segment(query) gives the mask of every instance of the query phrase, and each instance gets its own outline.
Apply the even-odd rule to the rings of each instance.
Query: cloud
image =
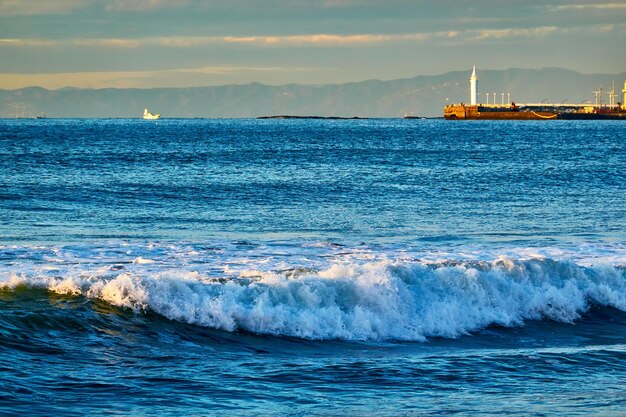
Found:
[[[131,39],[117,39],[113,38],[105,39],[80,39],[67,39],[63,40],[47,39],[0,39],[0,46],[45,48],[60,47],[95,47],[118,48],[136,48],[142,45],[141,40]]]
[[[556,33],[560,29],[554,26],[543,27],[524,29],[515,29],[511,28],[503,29],[495,29],[473,30],[467,31],[466,35],[473,41],[476,41],[492,39],[517,38],[541,37]]]
[[[252,43],[271,46],[290,45],[324,45],[328,46],[339,45],[366,45],[384,43],[395,41],[413,39],[428,35],[415,34],[405,35],[358,34],[348,35],[326,34],[312,34],[310,35],[265,36],[245,37],[227,37],[223,38],[225,42],[238,43]]]
[[[105,10],[110,11],[149,11],[166,8],[176,8],[188,6],[190,2],[189,0],[112,0],[105,6]]]
[[[213,85],[229,81],[229,76],[257,76],[261,73],[272,74],[279,74],[300,73],[320,69],[304,67],[278,67],[242,66],[207,66],[203,67],[170,69],[164,70],[132,71],[73,72],[25,74],[19,73],[0,73],[0,89],[14,89],[32,86],[39,86],[50,89],[57,89],[69,86],[79,88],[149,88],[158,85],[162,87],[187,87]]]
[[[234,36],[227,36],[222,38],[224,42],[231,43],[255,43],[260,39],[255,36],[240,37]]]
[[[323,7],[344,7],[351,6],[353,2],[351,1],[353,0],[323,0],[322,3]]]
[[[0,39],[0,47],[77,47],[125,49],[147,47],[187,48],[234,44],[264,47],[307,47],[375,46],[383,44],[400,43],[448,42],[453,41],[459,44],[487,42],[496,40],[542,38],[550,35],[579,33],[594,34],[616,33],[626,31],[626,24],[603,24],[571,28],[552,26],[526,28],[475,29],[396,34],[323,34],[240,36],[185,36],[134,38],[84,38],[62,39],[30,39],[12,38]]]
[[[21,39],[0,39],[0,46],[21,47],[45,47],[43,48],[60,46],[61,45],[58,41],[45,39]]]
[[[273,38],[272,37],[266,38],[265,44],[296,44],[331,45],[368,45],[393,42],[410,41],[416,41],[420,42],[431,38],[434,35],[430,33],[415,33],[413,34],[366,34],[344,35],[323,34],[307,35],[300,35],[279,37]]]
[[[83,8],[89,5],[90,2],[78,0],[0,0],[0,16],[20,16],[69,13],[75,10]]]
[[[168,9],[185,7],[191,4],[191,0],[0,0],[0,16],[33,16],[42,15],[65,14],[80,10],[90,10],[100,13],[103,11],[110,12],[143,12],[161,9]]]
[[[585,10],[596,9],[605,10],[626,9],[626,3],[602,3],[596,4],[592,3],[590,4],[571,4],[555,6],[551,8],[553,11],[572,10]]]
[[[134,48],[154,46],[177,48],[186,48],[208,46],[218,44],[247,44],[261,46],[364,46],[395,42],[420,42],[439,37],[452,37],[457,36],[459,32],[452,31],[448,32],[402,34],[360,34],[348,35],[324,34],[273,36],[213,36],[199,37],[195,36],[185,37],[155,37],[131,39],[113,38],[83,38],[51,40],[47,39],[0,39],[0,46],[29,47],[95,47],[118,48]]]

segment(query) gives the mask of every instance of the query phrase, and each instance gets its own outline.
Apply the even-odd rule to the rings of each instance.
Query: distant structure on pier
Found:
[[[470,105],[474,106],[477,105],[477,86],[478,78],[476,74],[476,67],[474,64],[472,73],[470,77]]]
[[[614,84],[612,90],[608,92],[609,104],[603,104],[601,99],[602,89],[594,92],[596,99],[596,104],[549,104],[545,103],[535,104],[515,104],[510,98],[510,93],[507,93],[507,104],[504,99],[505,93],[501,93],[502,100],[500,105],[496,103],[496,93],[485,93],[486,103],[478,103],[478,77],[476,73],[476,66],[474,65],[469,79],[470,83],[470,104],[453,104],[444,106],[444,117],[448,119],[527,120],[574,119],[617,119],[626,120],[626,81],[624,81],[623,98],[622,103],[616,103],[616,94]],[[493,103],[489,103],[489,94],[493,94]]]

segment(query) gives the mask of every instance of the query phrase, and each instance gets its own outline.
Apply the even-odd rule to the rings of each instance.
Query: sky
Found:
[[[439,1],[404,0],[5,0],[0,0],[0,89],[13,89],[34,85],[54,89],[67,87],[90,88],[135,88],[204,86],[256,82],[274,85],[294,83],[323,84],[379,79],[384,80],[441,74],[455,70],[491,69],[561,67],[584,73],[620,73],[626,71],[626,1],[527,0]]]

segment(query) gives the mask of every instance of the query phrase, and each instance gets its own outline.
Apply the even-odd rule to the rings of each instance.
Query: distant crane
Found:
[[[601,104],[602,100],[602,94],[603,90],[601,86],[598,90],[596,90],[593,92],[595,97],[595,105],[597,106]]]
[[[617,94],[615,92],[615,84],[613,80],[613,83],[612,90],[608,92],[607,92],[609,99],[609,105],[610,107],[614,107],[615,105],[615,99],[617,96]]]

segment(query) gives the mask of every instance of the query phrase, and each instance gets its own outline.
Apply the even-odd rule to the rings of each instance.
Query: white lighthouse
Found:
[[[469,79],[470,81],[470,105],[475,106],[473,105],[477,105],[477,84],[478,78],[476,74],[476,69],[474,64],[473,69],[473,71]]]
[[[625,110],[626,110],[626,79],[624,82],[624,87],[622,91],[623,95],[622,109]]]

